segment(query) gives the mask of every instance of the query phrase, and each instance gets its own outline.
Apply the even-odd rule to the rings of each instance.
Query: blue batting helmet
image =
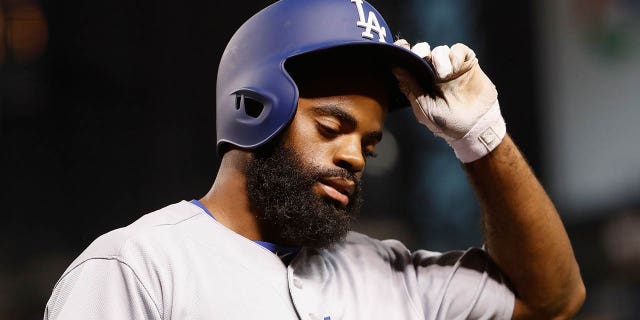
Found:
[[[385,65],[406,66],[427,89],[433,87],[433,73],[429,64],[411,51],[394,45],[391,31],[377,10],[364,0],[281,0],[264,9],[245,22],[232,37],[224,52],[219,66],[216,91],[217,97],[216,101],[217,149],[221,156],[227,143],[247,150],[263,145],[285,128],[292,119],[296,111],[299,95],[298,87],[285,69],[285,62],[292,57],[308,53],[340,47],[356,47],[377,52],[386,58]]]

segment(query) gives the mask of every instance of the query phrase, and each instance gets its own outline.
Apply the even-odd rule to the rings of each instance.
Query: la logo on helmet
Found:
[[[386,29],[380,25],[377,17],[373,11],[368,11],[368,16],[365,20],[365,14],[363,6],[363,0],[351,0],[351,2],[355,4],[357,8],[359,16],[359,21],[357,21],[357,26],[365,29],[361,36],[368,39],[373,39],[374,37],[372,31],[378,34],[379,42],[386,42]]]

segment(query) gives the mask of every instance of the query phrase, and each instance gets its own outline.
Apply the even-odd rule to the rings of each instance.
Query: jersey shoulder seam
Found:
[[[103,260],[116,261],[124,266],[131,271],[134,276],[136,280],[142,287],[145,293],[154,305],[154,306],[159,317],[162,319],[163,317],[158,305],[143,282],[133,268],[129,264],[119,257],[114,255],[115,256],[94,257],[88,258],[82,261],[66,272],[65,272],[57,282],[55,287],[57,287],[63,279],[80,266],[91,260]]]
[[[94,256],[89,256],[81,262],[94,258],[115,257],[123,257],[123,248],[132,242],[134,242],[138,239],[143,238],[147,235],[157,232],[159,228],[164,227],[176,226],[189,220],[190,220],[195,218],[202,214],[196,212],[189,216],[174,222],[166,222],[138,227],[131,225],[109,232],[99,237],[96,241],[114,241],[115,243],[110,252],[103,252],[103,254],[98,254]],[[93,243],[88,247],[90,248],[95,244]],[[122,235],[118,235],[119,232],[123,233]]]

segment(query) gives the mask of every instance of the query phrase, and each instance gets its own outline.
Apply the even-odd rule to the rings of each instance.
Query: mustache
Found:
[[[314,167],[312,170],[312,175],[314,182],[324,178],[343,178],[352,181],[354,185],[355,190],[359,190],[361,185],[361,181],[356,175],[356,174],[348,170],[340,168],[326,168]]]

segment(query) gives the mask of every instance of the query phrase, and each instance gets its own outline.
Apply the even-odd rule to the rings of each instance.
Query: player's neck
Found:
[[[248,153],[236,150],[229,150],[223,158],[216,178],[212,187],[208,193],[200,200],[214,216],[217,221],[233,231],[251,240],[264,240],[256,217],[257,213],[253,212],[249,203],[247,193],[245,169],[249,157]]]

